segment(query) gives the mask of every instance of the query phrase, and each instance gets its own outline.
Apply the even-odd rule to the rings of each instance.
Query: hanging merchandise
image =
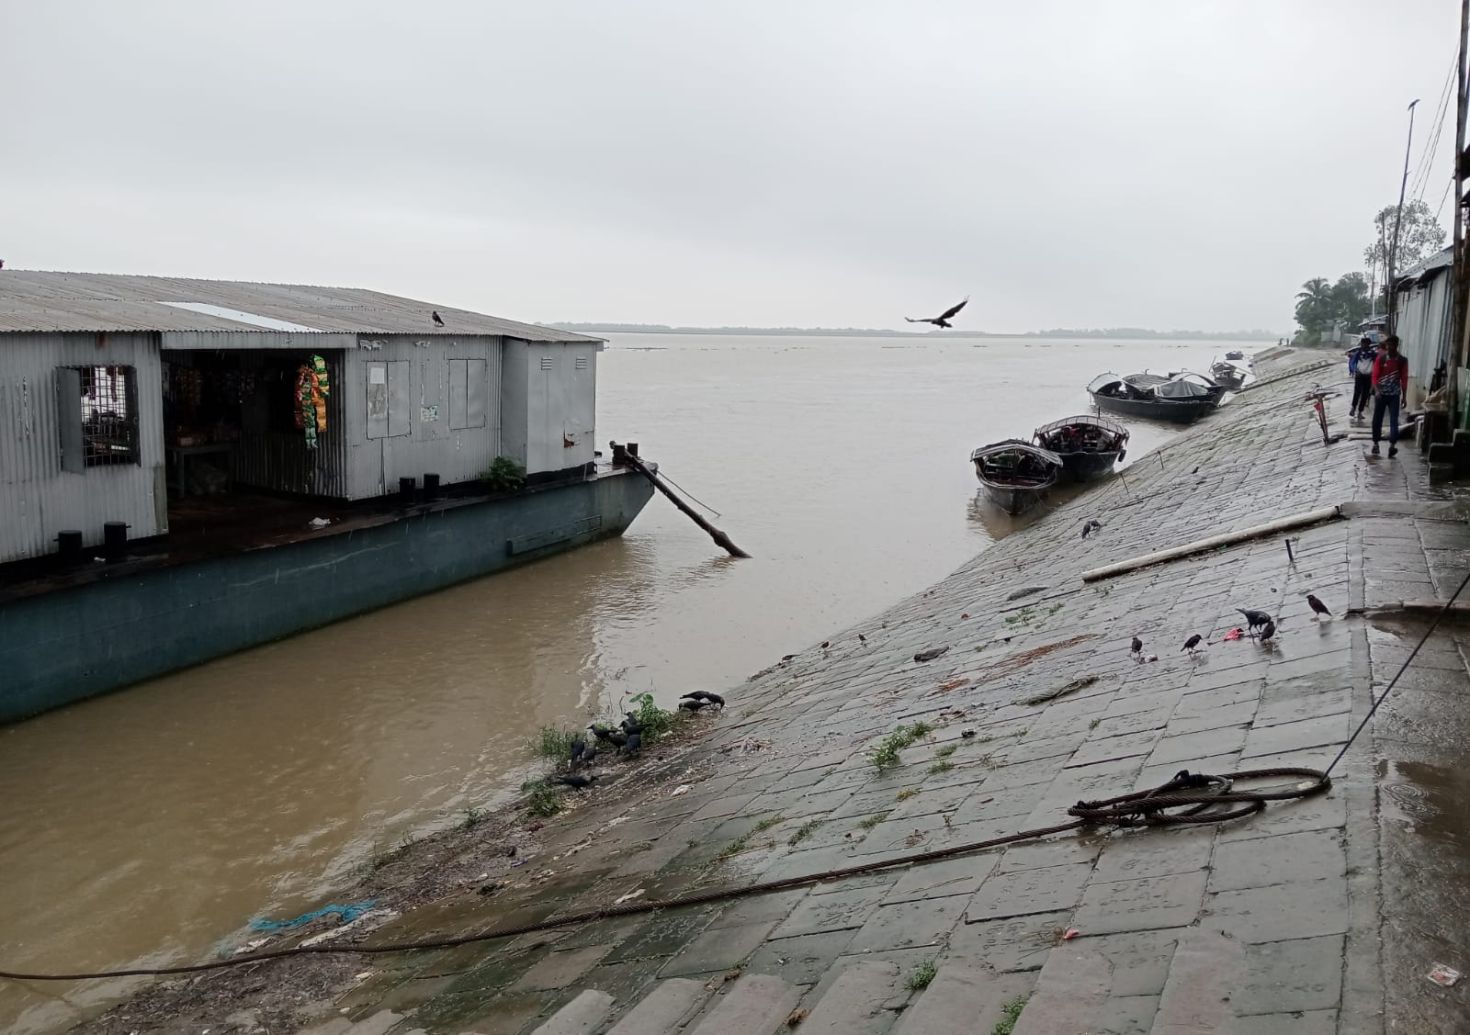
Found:
[[[307,449],[316,449],[318,433],[325,431],[327,422],[326,401],[330,388],[325,360],[320,355],[313,355],[310,364],[303,364],[298,370],[295,388],[297,401],[296,414],[296,426],[304,431]]]

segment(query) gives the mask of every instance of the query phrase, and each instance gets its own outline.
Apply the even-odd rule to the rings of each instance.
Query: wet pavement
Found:
[[[1182,769],[1213,774],[1288,766],[1326,768],[1427,627],[1423,616],[1355,613],[1405,600],[1447,599],[1470,570],[1470,530],[1414,452],[1371,462],[1353,439],[1325,447],[1301,393],[1337,369],[1336,365],[1266,382],[1109,483],[1000,543],[936,586],[731,690],[725,714],[697,720],[710,731],[691,751],[589,797],[588,807],[547,823],[532,879],[486,899],[470,889],[380,930],[374,939],[463,931],[572,913],[640,894],[651,899],[827,871],[1064,822],[1067,805],[1159,785]],[[984,1018],[1026,994],[1015,1033],[1444,1033],[1470,1031],[1470,979],[1445,989],[1425,977],[1436,962],[1470,972],[1470,924],[1462,894],[1470,882],[1470,781],[1462,768],[1470,729],[1469,626],[1458,619],[1436,631],[1337,769],[1332,790],[1224,824],[1074,832],[922,865],[363,965],[356,987],[303,1006],[302,1016],[369,1018],[397,1010],[394,1031],[529,1033],[588,988],[612,995],[599,1032],[675,977],[702,982],[675,1030],[716,1031],[754,975],[768,975],[806,1011],[811,1030],[948,1031],[938,1019],[963,1001]],[[1346,517],[1085,584],[1080,573],[1103,564],[1334,504],[1351,504]],[[1270,643],[1221,639],[1242,621],[1237,606],[1270,611],[1278,627]],[[921,721],[932,728],[880,772],[871,752],[898,727]],[[933,963],[933,984],[912,990],[904,978]],[[1335,616],[1319,619],[1305,603],[1311,591]],[[251,1027],[201,1015],[217,1033]],[[1196,656],[1179,646],[1195,632],[1208,642]],[[949,650],[926,664],[913,655],[939,646]],[[1132,635],[1145,641],[1143,662],[1129,654]],[[1104,527],[1084,540],[1079,531],[1093,517]]]

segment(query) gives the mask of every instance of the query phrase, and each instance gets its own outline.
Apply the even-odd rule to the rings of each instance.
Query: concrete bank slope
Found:
[[[592,792],[590,806],[548,823],[534,868],[543,878],[486,899],[467,889],[377,937],[472,929],[577,913],[635,895],[653,899],[817,873],[1064,822],[1067,805],[1158,785],[1177,772],[1328,765],[1427,626],[1414,614],[1344,618],[1345,609],[1448,596],[1470,568],[1470,530],[1428,486],[1417,452],[1372,462],[1354,438],[1324,447],[1303,391],[1338,374],[1335,362],[1265,381],[1110,482],[987,551],[934,587],[735,688],[695,754],[643,786]],[[1438,631],[1335,772],[1332,791],[1223,825],[1074,832],[934,863],[426,954],[366,960],[356,990],[314,1005],[322,1014],[393,1032],[611,1032],[769,1035],[798,1015],[802,1032],[985,1033],[1019,1009],[1014,1034],[1239,1032],[1244,1035],[1470,1031],[1470,978],[1446,988],[1425,978],[1436,962],[1470,973],[1470,924],[1460,898],[1470,876],[1464,752],[1470,709],[1460,624]],[[1293,532],[1294,567],[1279,534],[1085,585],[1082,572],[1132,556],[1340,503],[1350,516]],[[1269,644],[1221,639],[1242,621],[1237,606],[1271,612],[1278,630]],[[880,771],[871,756],[887,737],[916,722],[932,727]],[[1303,596],[1317,594],[1336,616],[1318,621]],[[1209,642],[1195,657],[1180,647],[1194,633]],[[1129,655],[1134,634],[1155,662]],[[1347,401],[1329,401],[1340,425]]]

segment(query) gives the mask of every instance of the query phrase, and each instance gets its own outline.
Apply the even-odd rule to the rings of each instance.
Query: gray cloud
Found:
[[[370,4],[336,0],[225,5],[173,2],[27,4],[0,0],[0,60],[8,99],[0,107],[5,189],[0,196],[0,254],[17,266],[361,284],[520,318],[883,326],[971,293],[968,326],[989,329],[1122,324],[1215,328],[1289,325],[1292,293],[1303,279],[1358,268],[1374,210],[1395,197],[1407,100],[1419,95],[1421,145],[1452,55],[1458,10],[1451,0],[1384,5],[1362,2],[886,3],[583,2]],[[1436,205],[1449,172],[1450,124],[1425,199]]]

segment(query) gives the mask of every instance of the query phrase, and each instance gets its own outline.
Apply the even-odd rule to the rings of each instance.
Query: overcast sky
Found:
[[[961,327],[992,330],[1121,325],[1215,329],[1290,327],[1292,296],[1304,279],[1359,269],[1375,209],[1396,200],[1409,101],[1420,96],[1414,161],[1430,135],[1458,36],[1455,0],[1157,0],[1153,2],[754,0],[431,2],[0,1],[0,257],[16,267],[359,285],[527,320],[609,320],[711,325],[896,326],[971,295]],[[1424,198],[1436,207],[1451,171],[1453,104]]]

